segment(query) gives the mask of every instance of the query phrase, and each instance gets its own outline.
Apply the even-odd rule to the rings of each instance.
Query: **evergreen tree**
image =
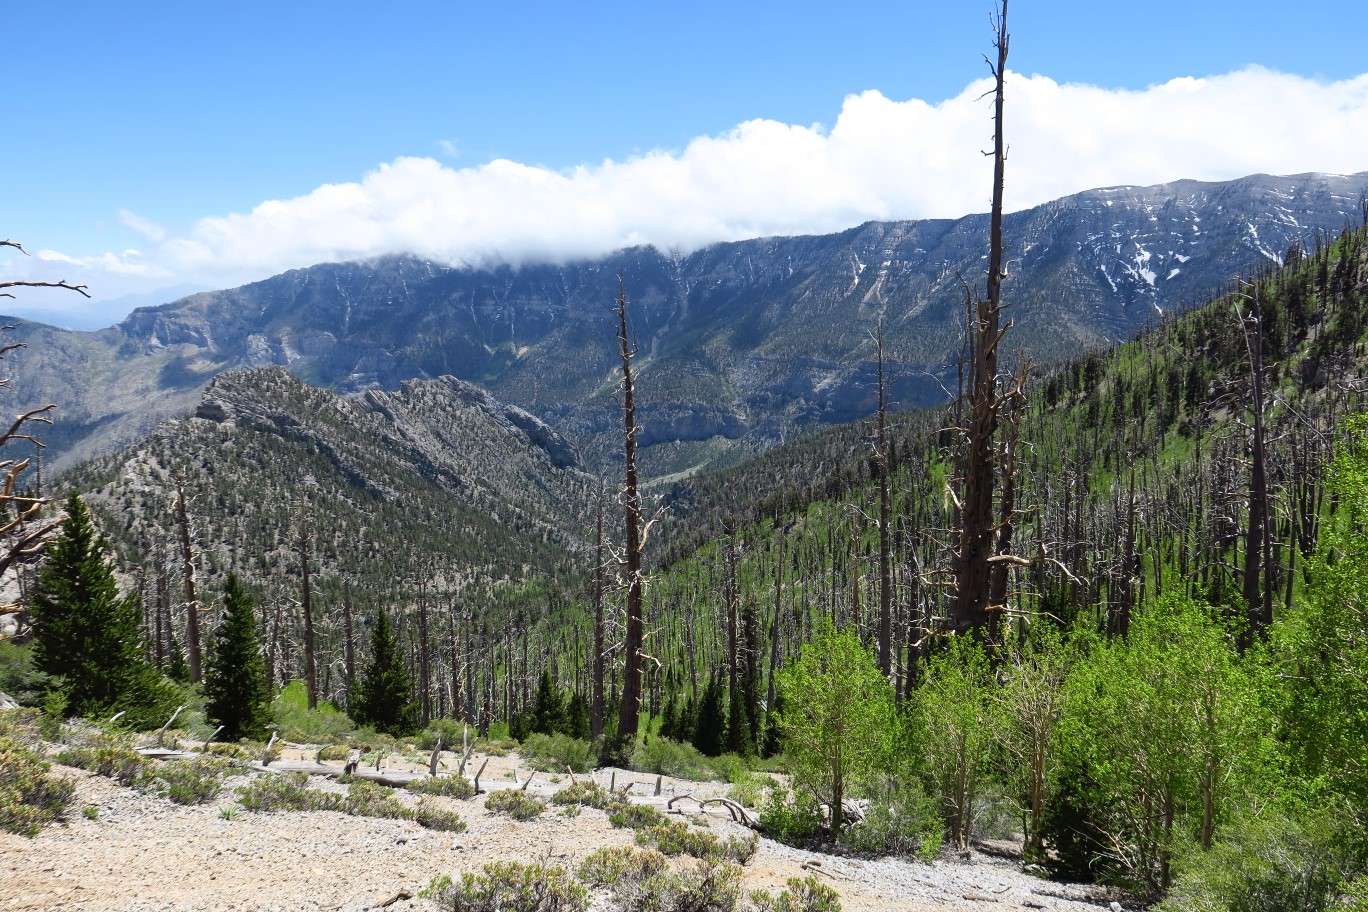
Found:
[[[726,723],[726,715],[723,696],[723,686],[718,673],[714,670],[698,706],[697,713],[694,721],[692,742],[694,747],[707,756],[717,756],[722,753]]]
[[[140,728],[162,723],[174,705],[175,696],[171,687],[146,660],[139,607],[134,595],[120,596],[110,563],[105,558],[109,542],[97,533],[85,505],[74,491],[66,503],[67,518],[60,533],[47,550],[47,560],[32,598],[31,613],[34,636],[34,665],[41,672],[64,678],[68,712],[73,715],[91,716],[124,711],[129,724]]]
[[[204,679],[207,717],[223,726],[225,739],[234,740],[244,737],[258,739],[264,738],[270,717],[270,692],[260,648],[255,615],[251,599],[243,589],[236,575],[229,573],[224,588],[224,616],[216,632]]]
[[[549,668],[544,668],[537,688],[529,715],[524,724],[526,733],[541,733],[545,734],[568,733],[566,705],[563,695],[553,680]]]
[[[411,676],[401,661],[397,639],[391,630],[385,610],[380,607],[372,639],[372,655],[364,671],[351,706],[351,715],[354,721],[374,727],[377,731],[396,736],[410,735],[418,729],[419,706],[413,697],[413,684]]]

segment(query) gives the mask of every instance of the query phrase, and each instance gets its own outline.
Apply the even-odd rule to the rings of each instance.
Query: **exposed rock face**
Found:
[[[115,329],[87,335],[44,329],[32,336],[34,347],[49,346],[46,370],[28,371],[32,358],[16,359],[15,389],[27,400],[55,401],[75,428],[52,442],[51,467],[146,431],[146,423],[187,408],[212,375],[232,367],[281,365],[311,383],[342,391],[393,390],[408,380],[449,375],[472,382],[578,439],[614,432],[616,358],[608,305],[617,294],[617,273],[624,270],[638,349],[638,390],[646,444],[723,437],[760,448],[802,427],[857,418],[872,409],[872,332],[883,319],[898,408],[939,402],[954,373],[963,314],[964,281],[981,283],[988,216],[956,219],[866,224],[838,234],[718,244],[685,256],[635,248],[596,261],[474,270],[401,257],[296,270],[233,290],[198,294],[161,307],[139,309]],[[1014,324],[1009,347],[1046,360],[1131,334],[1163,313],[1202,303],[1236,277],[1276,263],[1294,242],[1309,247],[1361,218],[1368,173],[1353,176],[1305,175],[1092,190],[1006,217],[1005,236],[1011,261],[1004,292]],[[108,388],[143,390],[134,403],[109,401]]]

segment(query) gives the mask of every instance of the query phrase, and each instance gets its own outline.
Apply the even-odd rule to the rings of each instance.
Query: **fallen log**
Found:
[[[762,829],[761,820],[754,813],[737,802],[726,798],[716,798],[700,799],[688,794],[673,797],[667,801],[667,808],[673,810],[675,802],[687,799],[694,801],[702,807],[712,804],[717,804],[726,808],[733,821],[757,830]]]
[[[270,765],[254,764],[252,768],[263,771],[288,773],[299,772],[312,776],[335,778],[346,774],[346,766],[336,765],[316,761],[300,760],[275,760]],[[349,774],[355,778],[395,787],[404,787],[417,780],[428,778],[425,772],[408,772],[388,769],[382,770],[370,769],[358,766]]]

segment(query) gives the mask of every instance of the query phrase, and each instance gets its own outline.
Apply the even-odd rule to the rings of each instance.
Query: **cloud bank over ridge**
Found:
[[[136,214],[136,200],[118,217],[147,243],[139,249],[91,254],[43,251],[23,268],[38,270],[44,261],[79,271],[79,281],[95,284],[97,275],[165,284],[187,281],[222,286],[322,262],[409,252],[455,265],[563,261],[638,244],[691,250],[713,242],[762,236],[831,232],[874,219],[953,217],[986,210],[990,189],[991,111],[986,78],[940,104],[890,100],[875,90],[849,96],[830,127],[750,120],[721,135],[696,138],[684,148],[560,171],[504,160],[457,169],[432,158],[398,157],[353,182],[325,185],[296,198],[264,201],[249,212],[205,217],[184,230],[168,229]],[[1022,209],[1095,186],[1160,183],[1181,178],[1224,180],[1252,173],[1357,172],[1368,168],[1368,73],[1342,82],[1322,82],[1254,67],[1210,78],[1180,78],[1139,91],[1114,90],[1010,73],[1007,105],[1008,209]]]

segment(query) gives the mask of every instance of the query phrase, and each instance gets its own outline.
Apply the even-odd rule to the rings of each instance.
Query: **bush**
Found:
[[[416,748],[423,751],[431,751],[437,744],[439,740],[445,750],[459,751],[465,737],[476,735],[474,728],[467,731],[466,723],[456,719],[440,718],[431,721],[427,728],[416,736],[414,742]]]
[[[788,879],[786,889],[776,896],[772,897],[764,891],[756,891],[749,897],[758,912],[841,912],[841,906],[837,892],[829,886],[818,881],[815,877],[810,876],[802,879],[794,877]]]
[[[811,845],[818,840],[825,828],[825,820],[820,808],[810,795],[794,795],[779,786],[771,789],[762,809],[761,822],[764,833],[777,841],[790,845],[802,847]]]
[[[125,739],[104,733],[94,733],[84,745],[69,747],[59,752],[54,758],[58,763],[83,769],[114,779],[123,785],[130,785],[138,781],[146,761],[142,755],[131,749]]]
[[[466,822],[455,812],[443,809],[428,801],[421,801],[418,806],[412,813],[412,819],[425,828],[434,830],[458,833],[464,831],[467,826]]]
[[[395,792],[393,788],[364,780],[354,779],[348,785],[348,791],[340,809],[348,815],[392,819],[409,819],[413,814],[395,796]],[[321,796],[327,793],[315,792]]]
[[[712,763],[691,744],[677,742],[666,738],[657,737],[637,742],[630,755],[630,766],[633,770],[695,781],[705,781],[715,778],[716,771]]]
[[[546,809],[546,802],[516,789],[508,789],[491,793],[485,800],[485,808],[493,812],[508,815],[519,821],[530,820],[541,814]]]
[[[694,828],[683,822],[666,821],[660,824],[637,830],[636,840],[639,844],[653,847],[666,856],[686,854],[701,860],[719,861],[730,860],[744,865],[753,856],[758,846],[758,838],[753,835],[746,838],[729,837],[724,840],[714,835]]]
[[[665,823],[666,817],[653,807],[642,805],[632,805],[622,800],[609,807],[609,822],[614,827],[638,830]]]
[[[351,719],[327,701],[319,701],[315,710],[309,710],[305,683],[293,680],[283,688],[272,703],[271,712],[279,728],[280,737],[286,740],[313,743],[337,741],[356,727]]]
[[[436,901],[439,908],[459,912],[583,912],[587,907],[587,889],[573,879],[563,868],[513,862],[485,864],[483,874],[463,873],[459,885],[453,885],[448,877],[435,881],[421,894]]]
[[[222,776],[233,765],[226,761],[205,758],[186,761],[175,761],[155,767],[146,766],[136,782],[144,790],[154,792],[176,804],[191,805],[203,803],[217,797],[222,787]]]
[[[341,803],[340,796],[321,793],[307,788],[308,776],[303,773],[280,775],[267,773],[257,777],[238,789],[239,802],[247,811],[258,812],[301,811],[320,809],[320,804],[328,803],[327,809],[337,809]]]
[[[592,781],[585,781],[576,783],[559,790],[551,797],[551,803],[558,805],[574,805],[605,809],[612,805],[616,802],[617,798],[597,783]]]
[[[674,910],[678,912],[731,912],[737,908],[741,867],[733,863],[710,861],[699,861],[692,867],[673,872],[665,871],[640,879],[624,878],[613,886],[614,898],[624,912],[655,912],[659,910]]]
[[[535,769],[550,772],[560,772],[567,769],[579,773],[588,772],[594,768],[597,757],[593,745],[589,742],[561,734],[532,734],[521,744],[520,753],[526,762]]]
[[[476,793],[473,783],[462,776],[443,776],[439,777],[429,776],[410,782],[407,787],[410,791],[423,795],[447,797],[464,800],[474,797]]]
[[[48,775],[49,765],[41,761],[35,754],[9,739],[0,737],[0,830],[30,837],[37,835],[44,824],[61,819],[74,797],[75,785],[71,780]]]
[[[592,885],[602,887],[615,885],[625,880],[641,880],[663,873],[669,866],[665,855],[657,851],[627,847],[603,847],[587,856],[578,870],[579,877]]]

